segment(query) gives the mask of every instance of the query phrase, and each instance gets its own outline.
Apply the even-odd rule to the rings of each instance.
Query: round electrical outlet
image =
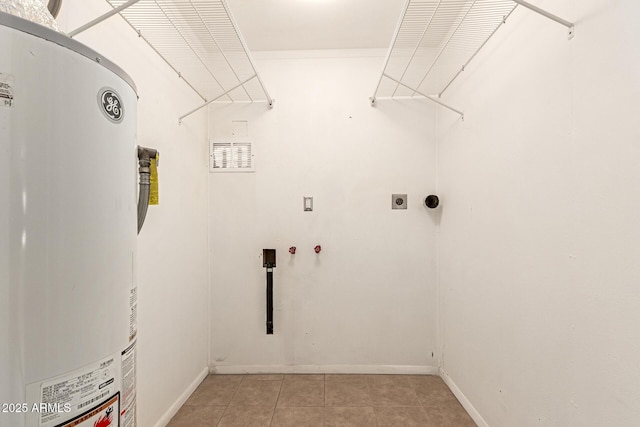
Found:
[[[401,194],[397,193],[391,195],[391,208],[394,209],[398,209],[403,210],[407,209],[407,195],[405,194]]]

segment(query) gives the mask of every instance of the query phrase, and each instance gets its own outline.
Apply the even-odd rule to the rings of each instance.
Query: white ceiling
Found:
[[[404,0],[228,0],[228,4],[247,43],[251,51],[278,50],[388,48],[404,4]]]

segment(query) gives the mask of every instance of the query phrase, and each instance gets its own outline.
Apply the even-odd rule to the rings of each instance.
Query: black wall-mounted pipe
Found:
[[[266,334],[273,334],[273,268],[267,268],[267,304],[266,313],[267,317],[266,324]]]
[[[276,266],[276,249],[263,249],[263,265],[266,269],[266,318],[266,334],[273,334],[273,270]]]

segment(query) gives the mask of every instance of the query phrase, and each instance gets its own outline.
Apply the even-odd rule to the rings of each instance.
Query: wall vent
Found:
[[[231,137],[211,140],[210,145],[210,172],[254,172],[254,163],[253,140],[247,137]]]

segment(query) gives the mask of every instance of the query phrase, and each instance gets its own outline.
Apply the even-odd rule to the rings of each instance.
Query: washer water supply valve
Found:
[[[289,248],[289,253],[291,254],[295,254],[296,252],[296,248],[297,247],[293,246]]]
[[[314,248],[315,253],[317,254],[321,252],[321,247],[320,245],[316,245]]]

